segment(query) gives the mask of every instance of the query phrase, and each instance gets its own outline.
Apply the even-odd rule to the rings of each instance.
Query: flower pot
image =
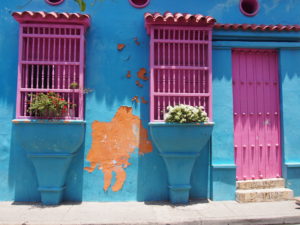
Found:
[[[34,166],[39,186],[38,189],[41,194],[41,200],[44,205],[55,205],[60,203],[62,199],[65,186],[65,182],[68,170],[70,166],[73,157],[77,152],[82,144],[84,139],[85,127],[84,121],[71,121],[49,120],[13,120],[15,128],[16,139],[19,145],[26,150],[28,156]]]
[[[199,156],[202,150],[209,140],[211,136],[214,123],[207,123],[203,124],[195,123],[184,124],[156,122],[149,123],[152,139],[164,161],[168,172],[169,193],[170,201],[174,204],[184,204],[189,202],[189,192],[191,187],[190,180],[193,167],[196,160]]]

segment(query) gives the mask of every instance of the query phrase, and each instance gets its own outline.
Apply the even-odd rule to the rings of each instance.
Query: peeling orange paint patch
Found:
[[[121,51],[124,49],[125,45],[126,44],[118,44],[117,47],[118,50]]]
[[[131,76],[131,72],[129,70],[126,75],[127,78],[130,78]]]
[[[131,100],[133,102],[139,103],[139,101],[138,96],[134,96]]]
[[[148,71],[144,68],[142,68],[137,72],[138,78],[139,78],[143,80],[148,80],[149,78],[145,75],[147,72]]]
[[[138,79],[136,82],[135,82],[137,86],[142,87],[143,87],[143,83],[142,85]]]
[[[139,46],[140,45],[140,41],[139,43],[137,36],[136,38],[135,36],[134,41],[136,44],[137,45]]]
[[[141,100],[143,104],[147,104],[148,103],[147,99],[146,101],[144,97],[141,97]]]
[[[148,139],[148,132],[142,125],[142,123],[139,117],[132,114],[132,107],[121,106],[118,110],[111,122],[104,122],[94,121],[92,124],[92,144],[86,159],[90,162],[90,167],[83,168],[89,172],[93,172],[97,168],[103,172],[104,176],[104,183],[103,190],[108,190],[111,185],[113,175],[113,171],[116,176],[116,182],[111,186],[112,191],[118,191],[122,188],[126,178],[126,171],[123,169],[130,165],[129,161],[130,154],[134,152],[135,148],[139,148],[139,154],[143,154],[152,152],[152,144]]]

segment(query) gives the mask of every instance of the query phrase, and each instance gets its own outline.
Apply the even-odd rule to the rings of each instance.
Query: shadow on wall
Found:
[[[155,145],[153,145],[153,152],[145,155],[139,155],[138,162],[138,176],[137,199],[139,201],[165,201],[169,200],[169,194],[168,181],[167,170],[164,162],[157,149]],[[208,143],[204,148],[197,160],[196,160],[191,177],[191,183],[192,187],[190,191],[190,199],[208,199],[210,195],[209,191],[210,191],[209,185],[210,179],[209,171],[210,163],[210,144]],[[149,105],[144,105],[141,109],[140,113],[142,121],[144,122],[143,126],[148,127],[147,123],[149,116]],[[151,138],[150,132],[148,133],[150,140]]]
[[[134,96],[143,97],[148,101],[149,95],[149,82],[141,80],[142,87],[135,82],[137,81],[136,72],[143,68],[148,68],[149,46],[149,38],[144,28],[143,13],[141,11],[137,17],[133,17],[129,21],[117,23],[112,28],[110,23],[93,23],[87,34],[86,75],[86,87],[93,90],[91,94],[87,95],[86,116],[89,127],[94,120],[107,121],[103,117],[108,117],[105,112],[111,115],[115,113],[115,109],[121,105],[131,105],[131,100]],[[167,200],[168,196],[168,188],[166,170],[163,162],[155,149],[154,152],[143,155],[139,155],[135,152],[133,153],[138,159],[132,163],[137,163],[138,168],[137,173],[137,177],[128,177],[127,181],[137,183],[137,191],[132,189],[130,195],[137,194],[136,199],[140,201]],[[13,145],[11,149],[11,167],[11,172],[15,185],[15,201],[39,201],[39,194],[36,190],[37,185],[34,170],[23,149],[19,146]],[[74,201],[81,201],[83,188],[83,148],[80,152],[74,159],[67,180],[67,188],[65,192],[65,200]],[[192,192],[192,196],[207,198],[208,174],[208,151],[196,162],[195,171],[192,179],[200,189],[196,188]],[[139,114],[141,121],[139,129],[140,137],[144,126],[148,131],[149,111],[149,104],[141,104],[134,109],[134,113]],[[101,13],[93,14],[93,21],[102,21]],[[118,43],[124,43],[125,47],[121,52],[117,48]],[[114,21],[115,14],[110,14],[105,19]],[[11,133],[12,139],[11,143],[15,143],[13,129]],[[131,70],[132,77],[129,78],[125,75]],[[94,190],[102,190],[101,187],[93,187],[92,194]],[[139,147],[143,144],[143,140],[139,139]],[[117,197],[122,194],[112,193]],[[88,137],[93,134],[87,133]],[[97,181],[91,181],[95,184]],[[85,145],[89,146],[90,142]],[[94,195],[94,200],[97,200]],[[87,189],[86,192],[91,191]]]
[[[18,24],[10,17],[10,11],[6,9],[0,9],[1,13],[0,22],[0,60],[1,58],[0,67],[0,72],[1,76],[0,83],[1,88],[0,89],[0,176],[2,180],[0,187],[0,200],[7,200],[11,201],[13,198],[14,178],[14,160],[13,155],[14,151],[12,150],[13,146],[13,140],[11,139],[12,129],[12,125],[11,120],[15,118],[16,87],[17,85],[17,70],[18,50],[17,46],[18,40]],[[7,34],[11,34],[8,37]]]
[[[153,148],[153,152],[145,155],[141,154],[138,157],[137,192],[137,201],[163,201],[168,200],[168,184],[166,168],[163,161],[158,152],[155,146],[152,141]],[[150,115],[149,114],[150,108],[149,104],[141,105],[140,112],[141,120],[143,121],[142,125],[147,128],[148,132],[148,136],[151,141],[151,137],[148,124],[149,119]]]
[[[148,200],[164,200],[165,194],[161,194],[164,189],[162,185],[166,179],[160,179],[163,173],[161,160],[157,154],[152,153],[153,149],[152,143],[149,140],[149,133],[147,129],[147,121],[143,124],[141,118],[132,113],[132,107],[126,106],[120,106],[111,121],[107,122],[95,121],[92,124],[92,143],[87,155],[86,159],[89,163],[85,170],[94,175],[89,174],[87,179],[92,179],[88,185],[92,185],[93,189],[98,189],[98,196],[86,192],[86,200],[113,201],[120,201],[137,200],[141,201]],[[143,108],[148,108],[145,104]],[[97,170],[101,171],[99,175]],[[97,183],[102,186],[95,185]],[[97,182],[98,179],[102,182]]]
[[[90,123],[96,120],[103,121],[111,120],[112,115],[107,115],[102,111],[104,110],[109,114],[115,113],[117,109],[120,105],[131,105],[131,99],[136,96],[139,98],[144,97],[147,101],[149,97],[149,82],[138,79],[136,73],[142,68],[148,68],[149,47],[149,38],[145,31],[142,13],[132,21],[125,24],[117,24],[124,26],[118,33],[106,24],[102,23],[92,24],[88,34],[87,49],[94,49],[87,56],[87,68],[86,72],[87,78],[86,87],[91,88],[94,92],[87,96],[87,102],[95,100],[95,104],[103,104],[105,109],[99,107],[95,109],[95,105],[87,105],[87,117]],[[135,199],[142,201],[168,200],[168,185],[166,169],[163,161],[154,148],[152,153],[141,155],[136,152],[130,152],[128,158],[129,162],[133,164],[124,170],[127,176],[122,189],[119,193],[112,193],[105,183],[105,173],[102,168],[104,184],[103,185],[108,192],[102,193],[101,186],[97,186],[96,198],[107,200],[118,199],[130,200]],[[192,179],[195,181],[195,188],[192,192],[192,196],[196,198],[207,198],[208,194],[208,175],[209,151],[207,150],[196,163],[195,172]],[[133,113],[139,115],[142,122],[139,131],[141,132],[144,126],[148,131],[148,137],[150,138],[148,126],[149,118],[149,104],[143,104],[139,102],[137,107],[133,107]],[[92,179],[98,179],[87,174],[86,180],[89,188],[96,189],[92,183],[102,183]],[[118,176],[119,172],[114,172],[112,176],[110,171],[108,171],[108,180],[112,180],[111,185],[114,186],[114,179],[118,180]],[[87,141],[87,160],[89,157],[89,141]],[[137,190],[133,189],[129,189],[133,184],[137,185]],[[86,195],[89,200],[93,198],[90,193]],[[98,21],[97,17],[101,15],[95,15],[94,21]],[[87,135],[91,136],[93,131],[89,131]],[[137,176],[134,170],[137,164]],[[144,141],[140,139],[139,147]],[[119,46],[121,50],[117,48],[118,44],[124,44]],[[112,19],[108,14],[107,20]],[[112,151],[118,151],[115,147]],[[103,148],[103,155],[106,150]],[[144,150],[139,149],[140,153]],[[130,70],[130,76],[127,74]]]
[[[11,136],[12,134],[12,141],[10,157],[10,182],[15,188],[14,201],[19,202],[40,202],[40,194],[38,190],[38,186],[36,174],[34,167],[32,163],[29,159],[27,155],[26,150],[17,144],[13,125]],[[64,194],[63,201],[82,202],[83,176],[83,164],[84,154],[83,145],[78,149],[78,153],[74,157],[70,166],[66,180],[66,189],[64,190]]]
[[[117,24],[113,27],[108,23],[93,23],[89,29],[87,34],[86,75],[86,82],[85,87],[93,90],[92,94],[87,96],[87,101],[92,95],[97,103],[104,103],[107,108],[111,110],[116,105],[128,104],[134,96],[143,97],[148,100],[149,95],[148,88],[149,82],[139,80],[136,74],[142,68],[148,68],[149,43],[149,39],[144,28],[144,23],[142,14],[135,21],[131,21],[131,23]],[[93,18],[92,22],[102,19],[97,13]],[[130,71],[131,76],[128,76],[128,71]],[[123,25],[122,29],[118,26]],[[136,24],[133,28],[132,24]],[[122,48],[118,47],[122,44]]]
[[[108,201],[121,200],[133,200],[144,201],[163,200],[167,199],[168,192],[165,168],[162,160],[156,152],[146,152],[142,148],[145,141],[141,139],[146,128],[149,140],[150,138],[148,126],[149,118],[149,81],[143,79],[137,76],[137,72],[143,68],[147,68],[147,76],[149,77],[148,65],[149,57],[149,38],[145,31],[143,17],[143,12],[139,12],[140,16],[130,18],[125,24],[117,23],[118,32],[106,23],[96,23],[92,25],[88,33],[87,49],[94,49],[87,54],[86,76],[87,74],[86,87],[93,89],[92,95],[87,95],[87,102],[96,100],[91,104],[101,104],[100,108],[91,108],[96,105],[87,105],[87,118],[89,123],[95,123],[92,121],[99,120],[102,124],[114,116],[112,116],[122,104],[133,107],[133,113],[139,117],[139,136],[137,147],[126,153],[126,159],[129,164],[127,168],[123,168],[124,173],[114,171],[107,171],[106,175],[102,168],[100,173],[104,181],[99,177],[94,177],[90,174],[87,174],[85,179],[88,186],[92,189],[97,191],[96,195],[86,194],[88,199]],[[122,190],[113,185],[123,177],[127,176],[123,182]],[[86,145],[87,159],[89,162],[90,149],[89,139]],[[112,19],[113,22],[115,16],[112,14],[107,16],[106,20]],[[95,15],[92,21],[97,21],[101,15]],[[97,150],[103,154],[108,150],[104,148]],[[102,186],[95,186],[96,183],[100,183],[107,191],[103,192]],[[116,147],[111,149],[117,154],[118,149]],[[110,158],[111,161],[120,162],[114,158]],[[88,135],[91,136],[93,131],[88,131]],[[94,180],[101,179],[101,182]],[[134,101],[139,98],[139,102]],[[111,188],[106,187],[111,184]],[[143,103],[142,96],[145,101]]]
[[[110,188],[113,192],[117,192],[121,190],[127,178],[126,168],[132,165],[129,161],[136,148],[139,148],[139,154],[145,154],[152,151],[152,144],[148,139],[147,130],[141,125],[141,121],[139,117],[132,114],[132,107],[124,106],[120,106],[113,118],[110,122],[106,122],[94,121],[92,125],[92,143],[86,159],[89,163],[89,166],[84,169],[90,173],[91,173],[98,169],[102,171],[103,175],[103,187],[104,191],[108,191]],[[128,177],[128,179],[132,179],[132,177]],[[115,174],[115,181],[113,178]]]

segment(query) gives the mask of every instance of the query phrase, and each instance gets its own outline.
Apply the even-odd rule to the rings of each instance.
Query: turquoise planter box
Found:
[[[15,120],[13,121],[15,128],[17,142],[25,149],[29,158],[33,164],[38,182],[38,190],[41,194],[41,200],[44,205],[55,205],[60,203],[62,199],[65,186],[65,182],[68,170],[72,161],[73,156],[76,154],[83,142],[85,131],[85,125],[84,121],[63,121],[41,120]]]
[[[189,202],[189,192],[191,188],[190,179],[196,158],[199,157],[202,150],[210,139],[214,124],[212,123],[200,124],[198,123],[186,124],[166,123],[152,122],[154,123],[149,123],[152,139],[164,161],[168,172],[169,194],[170,201],[174,204],[184,204]]]

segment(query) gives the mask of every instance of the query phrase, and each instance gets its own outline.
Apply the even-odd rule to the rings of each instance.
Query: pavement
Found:
[[[126,225],[140,225],[149,224],[158,225],[162,224],[167,225],[176,225],[183,224],[192,225],[196,224],[203,225],[235,225],[240,224],[244,225],[251,224],[262,225],[273,224],[300,224],[300,205],[294,200],[292,201],[271,202],[259,203],[238,203],[234,201],[193,201],[186,205],[181,205],[175,206],[166,202],[85,202],[76,204],[72,203],[65,203],[58,206],[44,206],[39,204],[4,202],[0,202],[0,224],[3,225],[105,225],[119,224]]]

